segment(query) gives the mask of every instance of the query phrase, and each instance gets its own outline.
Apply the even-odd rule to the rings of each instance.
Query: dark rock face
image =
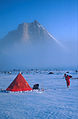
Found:
[[[78,70],[75,71],[77,74]]]
[[[50,72],[47,74],[54,74],[54,72]]]

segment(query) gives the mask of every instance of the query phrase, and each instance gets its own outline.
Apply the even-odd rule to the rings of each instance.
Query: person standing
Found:
[[[68,74],[65,73],[64,76],[67,84],[67,88],[69,88],[70,84],[70,78],[72,78],[72,76]]]

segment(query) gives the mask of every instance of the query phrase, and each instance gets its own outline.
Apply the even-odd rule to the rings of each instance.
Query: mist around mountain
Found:
[[[65,46],[66,45],[61,43],[52,36],[39,22],[35,20],[34,22],[30,23],[25,23],[19,24],[17,29],[9,32],[4,38],[0,40],[0,70],[5,69],[20,68],[24,69],[22,68],[29,67],[27,68],[44,67],[61,66],[69,65],[73,65],[77,63],[76,55],[77,55],[74,50],[71,50],[70,51],[71,45],[70,48]],[[73,53],[71,52],[73,51]]]

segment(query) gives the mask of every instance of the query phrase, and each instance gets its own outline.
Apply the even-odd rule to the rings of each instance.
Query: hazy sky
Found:
[[[17,28],[18,24],[22,23],[23,22],[31,22],[35,20],[35,19],[39,21],[57,40],[78,40],[78,36],[77,34],[78,30],[77,25],[78,27],[78,0],[0,0],[0,38],[1,38],[8,33],[8,31],[12,30]]]

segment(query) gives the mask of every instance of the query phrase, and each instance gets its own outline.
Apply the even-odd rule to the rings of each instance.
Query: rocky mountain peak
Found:
[[[3,40],[10,44],[12,41],[12,43],[15,42],[13,43],[17,42],[18,43],[19,42],[23,42],[24,40],[27,44],[27,42],[33,42],[31,43],[39,42],[37,43],[41,42],[46,43],[44,42],[52,40],[52,42],[55,42],[55,40],[53,36],[36,20],[32,21],[34,22],[29,23],[25,23],[25,22],[21,24],[19,24],[17,29],[10,32],[6,35],[7,36],[3,38]]]

